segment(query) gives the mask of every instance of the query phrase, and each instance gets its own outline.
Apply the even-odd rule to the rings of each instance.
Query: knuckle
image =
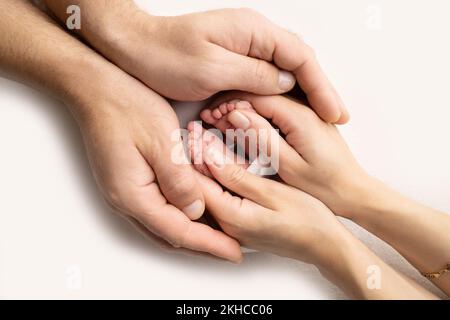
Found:
[[[228,182],[230,186],[234,186],[240,184],[245,177],[246,172],[242,167],[236,166],[230,170],[228,177]]]
[[[108,206],[112,209],[116,211],[122,212],[127,210],[127,198],[124,194],[120,189],[121,188],[116,188],[112,187],[105,190],[103,195],[106,202]]]
[[[315,123],[320,119],[319,117],[314,110],[308,107],[304,107],[306,108],[297,108],[297,118],[302,119],[304,119],[304,121],[308,121],[307,124]]]
[[[225,88],[221,88],[221,77],[217,76],[220,74],[217,69],[220,64],[221,63],[217,63],[213,57],[208,56],[202,58],[202,61],[199,61],[194,64],[196,67],[191,74],[195,75],[192,83],[197,93],[204,98],[207,98],[217,92]]]
[[[145,217],[149,222],[153,218],[156,212],[155,208],[151,202],[149,202],[122,188],[113,187],[108,189],[104,193],[104,198],[108,206],[116,213],[120,215],[135,217]]]
[[[254,70],[253,72],[254,78],[252,81],[252,87],[253,89],[257,89],[262,86],[265,81],[267,77],[267,71],[265,63],[263,60],[257,60],[255,64]]]
[[[186,247],[189,238],[191,233],[192,223],[186,221],[184,227],[184,231],[180,233],[168,240],[168,241],[172,247],[177,249],[178,248]]]
[[[195,186],[195,180],[190,177],[189,177],[183,172],[178,172],[172,173],[172,176],[168,183],[164,188],[166,193],[167,193],[174,197],[180,197],[187,194],[193,190],[194,190]]]

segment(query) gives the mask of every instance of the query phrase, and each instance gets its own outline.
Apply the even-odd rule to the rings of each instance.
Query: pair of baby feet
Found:
[[[190,154],[190,158],[197,171],[209,177],[213,177],[208,169],[208,161],[215,157],[215,162],[227,162],[237,164],[248,170],[252,170],[251,166],[255,166],[255,163],[249,163],[242,151],[246,149],[248,155],[248,145],[243,147],[235,152],[234,143],[236,140],[235,130],[239,130],[244,131],[250,127],[250,122],[241,111],[254,113],[254,115],[263,119],[256,111],[248,101],[237,100],[221,103],[217,108],[203,110],[200,115],[201,120],[216,129],[205,130],[200,123],[193,121],[188,124],[189,137],[188,142],[188,149]],[[222,136],[227,137],[227,146],[223,141]],[[234,145],[231,149],[228,143],[229,141]],[[221,159],[217,159],[217,155],[222,155]],[[273,129],[271,127],[266,129]]]
[[[196,122],[189,123],[189,149],[192,161],[196,169],[207,176],[212,177],[209,168],[216,167],[217,162],[226,161],[229,165],[237,164],[252,174],[269,176],[287,185],[307,193],[320,200],[336,214],[348,218],[360,211],[360,204],[354,194],[360,194],[372,180],[357,162],[335,125],[324,122],[311,108],[297,101],[280,95],[274,96],[250,96],[249,99],[235,100],[221,104],[217,108],[203,110],[200,115],[203,122],[214,127],[223,137],[225,133],[227,143],[240,146],[244,152],[238,153],[232,151],[212,132],[204,129]],[[250,133],[257,136],[257,154],[249,152],[247,140],[242,148],[242,140],[230,141],[229,136],[239,137],[239,132],[244,132],[244,139],[250,138]],[[270,164],[269,173],[264,169],[259,169]],[[242,174],[242,170],[235,169],[237,174]],[[214,166],[209,165],[208,161],[212,162]],[[255,144],[253,140],[250,146]],[[234,179],[239,177],[229,177]]]

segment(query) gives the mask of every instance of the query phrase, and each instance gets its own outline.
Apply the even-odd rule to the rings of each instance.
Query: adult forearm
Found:
[[[78,42],[62,32],[59,27],[46,16],[26,0],[5,0],[0,2],[0,10],[1,14],[0,27],[0,68],[4,74],[15,79],[47,89],[58,95],[67,93],[71,87],[70,83],[75,83],[77,79],[74,66],[81,67],[86,50],[80,50]]]
[[[77,5],[79,9],[79,16],[80,28],[71,30],[78,34],[104,55],[112,58],[120,42],[125,41],[126,35],[131,34],[126,29],[130,27],[134,19],[133,15],[141,13],[133,0],[79,0],[75,1],[71,0],[42,0],[48,10],[52,12],[62,23],[66,25],[69,18],[71,17],[72,13],[68,8],[73,5]]]
[[[406,198],[375,180],[371,180],[368,184],[357,213],[354,217],[355,222],[387,242],[397,250],[421,272],[434,272],[444,269],[450,261],[450,216],[419,204]],[[450,294],[450,274],[446,273],[441,277],[431,280],[448,294]]]
[[[92,50],[65,32],[42,12],[26,0],[2,0],[0,4],[0,72],[6,76],[46,91],[70,104],[75,101],[78,106],[82,106],[81,100],[98,96],[100,93],[92,88],[92,83],[101,83],[109,63]]]
[[[343,232],[341,237],[335,243],[335,248],[328,248],[327,253],[318,265],[319,269],[324,276],[344,291],[348,296],[358,299],[434,299],[438,298],[425,289],[409,279],[397,272],[389,266],[352,235],[348,232]]]

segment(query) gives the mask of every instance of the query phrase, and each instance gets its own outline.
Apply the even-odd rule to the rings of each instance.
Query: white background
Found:
[[[182,299],[227,298],[326,298],[345,298],[341,292],[322,278],[313,267],[294,261],[259,253],[249,254],[242,265],[236,266],[206,258],[197,258],[168,254],[152,246],[130,226],[112,214],[104,204],[92,179],[77,128],[63,105],[14,83],[0,78],[0,298],[178,298]],[[326,1],[259,0],[255,1],[144,1],[139,4],[156,14],[172,15],[215,8],[248,6],[257,9],[278,23],[302,35],[315,49],[324,68],[344,98],[352,115],[351,123],[342,128],[342,132],[357,157],[368,171],[405,194],[433,207],[450,213],[450,125],[449,80],[450,70],[450,4],[447,0],[423,1],[368,1],[364,0]],[[396,253],[380,241],[351,225],[353,231],[396,268],[422,280]]]

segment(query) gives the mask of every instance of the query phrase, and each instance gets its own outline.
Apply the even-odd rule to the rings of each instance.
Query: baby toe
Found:
[[[228,103],[223,103],[219,106],[218,110],[219,109],[222,114],[222,115],[226,115],[228,113],[227,104]]]
[[[200,114],[200,118],[205,122],[208,124],[213,125],[217,122],[217,119],[214,118],[210,109],[204,109]]]
[[[222,118],[222,114],[220,110],[217,108],[212,111],[212,115],[216,120],[220,120]]]
[[[235,110],[235,104],[233,103],[227,103],[227,108],[228,112],[231,112]]]
[[[254,110],[253,106],[247,101],[237,101],[239,102],[235,103],[235,108],[238,110]]]

